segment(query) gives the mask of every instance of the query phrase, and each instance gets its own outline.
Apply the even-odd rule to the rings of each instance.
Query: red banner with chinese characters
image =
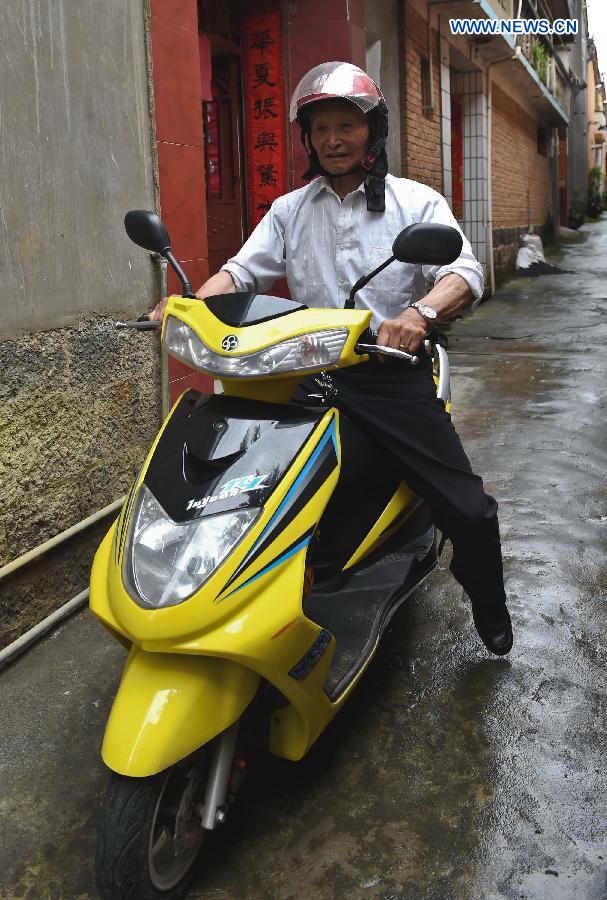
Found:
[[[285,139],[285,117],[282,76],[281,41],[281,19],[279,10],[245,16],[243,23],[244,77],[244,88],[248,197],[249,205],[249,227],[251,232],[268,210],[272,202],[286,192]]]

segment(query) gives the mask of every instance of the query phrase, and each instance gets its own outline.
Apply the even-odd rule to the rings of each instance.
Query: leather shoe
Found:
[[[513,644],[513,635],[511,621],[508,610],[505,606],[501,612],[490,616],[478,614],[473,610],[473,620],[478,633],[483,643],[488,650],[495,655],[502,656],[509,653]]]

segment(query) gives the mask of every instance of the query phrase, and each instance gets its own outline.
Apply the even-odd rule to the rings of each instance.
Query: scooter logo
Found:
[[[233,334],[225,336],[221,343],[222,349],[226,351],[233,351],[238,347],[239,343],[237,336]]]
[[[264,483],[268,475],[254,475],[252,474],[229,480],[220,486],[218,492],[214,495],[207,496],[200,499],[191,499],[186,506],[186,511],[194,509],[203,509],[210,503],[236,496],[242,493],[260,489],[266,486]]]

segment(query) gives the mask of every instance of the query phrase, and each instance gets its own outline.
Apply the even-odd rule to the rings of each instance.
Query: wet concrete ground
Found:
[[[454,418],[475,467],[500,502],[507,586],[515,630],[515,647],[507,660],[490,658],[476,637],[464,596],[443,565],[396,616],[371,669],[347,707],[299,765],[264,757],[254,760],[231,820],[213,843],[190,897],[232,900],[325,900],[345,897],[390,900],[606,900],[607,781],[605,755],[607,663],[606,456],[607,221],[585,227],[587,242],[567,249],[562,263],[579,273],[511,283],[452,333]],[[1,675],[0,895],[4,900],[96,897],[93,870],[95,824],[107,775],[97,753],[123,655],[87,613],[75,617]]]

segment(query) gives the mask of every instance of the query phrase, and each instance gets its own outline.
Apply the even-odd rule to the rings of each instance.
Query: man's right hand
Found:
[[[204,299],[205,297],[225,293],[236,293],[236,288],[231,276],[227,271],[221,270],[209,279],[200,287],[196,293],[197,299]],[[163,318],[168,300],[168,297],[164,297],[148,314],[148,319],[152,321],[159,321]]]
[[[161,321],[164,315],[164,314],[168,300],[168,297],[164,297],[148,314],[148,319],[152,321]]]

